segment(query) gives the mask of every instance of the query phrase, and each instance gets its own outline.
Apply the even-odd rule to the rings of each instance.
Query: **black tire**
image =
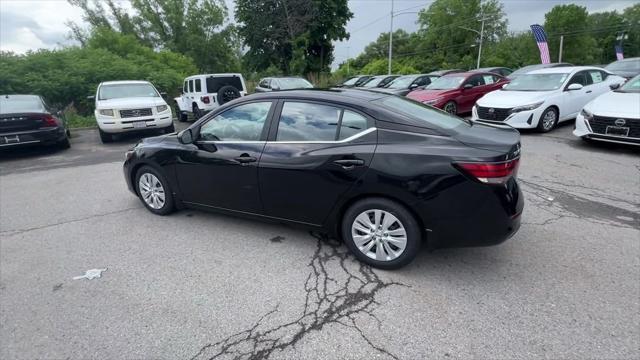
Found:
[[[361,261],[373,267],[384,269],[395,269],[403,267],[412,261],[418,253],[422,241],[419,223],[405,207],[393,201],[383,198],[366,198],[355,203],[346,211],[342,219],[341,230],[342,237],[346,245],[355,257]],[[397,218],[405,229],[407,237],[406,246],[400,255],[393,260],[383,261],[377,260],[369,257],[360,250],[355,243],[352,234],[352,226],[356,218],[365,211],[375,209],[384,210]]]
[[[65,138],[57,143],[57,146],[61,149],[68,149],[72,146],[71,145],[70,141],[67,135],[65,135]]]
[[[170,186],[163,174],[161,172],[150,166],[145,165],[138,170],[135,177],[135,186],[138,196],[143,204],[148,210],[157,215],[167,215],[174,211],[174,202]],[[140,178],[147,173],[152,174],[161,183],[165,196],[165,200],[163,206],[159,208],[155,208],[149,205],[144,199],[140,187]]]
[[[453,101],[449,101],[444,105],[443,110],[448,113],[452,115],[457,115],[457,104]]]
[[[109,143],[113,141],[113,137],[112,135],[105,132],[100,129],[98,129],[99,131],[100,139],[102,143]]]
[[[162,131],[165,134],[169,134],[175,132],[175,127],[173,121],[170,126],[163,128]]]
[[[541,115],[536,128],[537,131],[543,133],[549,132],[555,128],[558,122],[558,112],[555,107],[550,107],[546,109],[545,110]],[[545,119],[550,112],[552,112],[555,119],[551,125],[545,125],[544,119]]]
[[[194,104],[193,107],[192,113],[193,113],[194,120],[196,120],[200,119],[203,115],[202,111],[201,111],[197,105],[198,104]]]
[[[240,97],[241,95],[239,90],[235,87],[231,85],[227,85],[220,88],[217,93],[217,98],[218,104],[222,105],[228,102]]]
[[[186,122],[187,120],[187,114],[181,111],[179,106],[176,103],[175,109],[176,115],[179,122]]]

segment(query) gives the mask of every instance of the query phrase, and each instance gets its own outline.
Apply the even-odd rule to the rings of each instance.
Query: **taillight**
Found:
[[[210,100],[208,96],[203,96],[202,98],[201,96],[201,101],[206,104],[209,104],[210,102]]]
[[[42,117],[43,123],[43,127],[54,127],[58,126],[58,124],[56,120],[53,116],[47,114],[43,116]]]
[[[489,184],[503,184],[510,178],[516,176],[519,165],[519,159],[516,159],[504,162],[458,162],[454,164],[466,173],[472,176],[481,182]]]

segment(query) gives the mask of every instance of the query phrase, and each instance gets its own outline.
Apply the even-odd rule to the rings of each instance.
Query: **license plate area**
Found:
[[[627,137],[629,132],[629,127],[628,127],[607,126],[606,129],[605,134],[608,135]]]
[[[133,129],[134,128],[146,128],[147,126],[145,121],[138,121],[136,122],[132,122]]]
[[[19,136],[17,135],[13,135],[15,136],[0,136],[0,144],[7,145],[12,144],[16,144],[21,142],[21,140]]]

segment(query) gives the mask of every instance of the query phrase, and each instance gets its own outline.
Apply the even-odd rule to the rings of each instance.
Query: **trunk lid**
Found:
[[[495,151],[506,155],[505,160],[516,158],[520,156],[520,133],[515,129],[507,125],[479,123],[474,121],[471,126],[465,127],[454,136],[457,140],[468,146],[480,149]]]
[[[10,114],[0,114],[0,133],[9,133],[33,130],[36,130],[46,125],[44,119],[47,114],[41,113],[14,113]]]

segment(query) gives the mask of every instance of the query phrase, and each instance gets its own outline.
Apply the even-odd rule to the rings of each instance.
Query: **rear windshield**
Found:
[[[374,102],[395,113],[399,113],[413,120],[418,124],[422,124],[424,127],[440,129],[452,129],[462,125],[469,124],[464,120],[423,104],[403,97],[390,96],[374,100]]]
[[[42,112],[45,110],[42,102],[39,97],[33,96],[21,96],[17,97],[9,96],[9,98],[3,95],[0,99],[0,114],[22,113],[35,112]]]
[[[229,85],[235,87],[239,91],[244,91],[241,80],[239,76],[229,76],[215,77],[211,76],[206,78],[206,93],[217,93],[221,87]]]
[[[141,97],[161,97],[156,90],[151,84],[145,83],[132,83],[130,84],[124,84],[102,85],[100,88],[98,99],[101,100],[105,100],[122,98]]]
[[[632,60],[627,60],[617,61],[612,63],[605,67],[605,69],[612,71],[632,71],[630,72],[640,71],[640,59],[634,59]]]
[[[292,89],[313,88],[313,85],[306,80],[305,79],[297,78],[281,78],[277,80],[281,90]]]
[[[354,84],[358,81],[359,77],[355,77],[350,79],[349,79],[344,82],[343,81],[343,85],[349,86]]]

